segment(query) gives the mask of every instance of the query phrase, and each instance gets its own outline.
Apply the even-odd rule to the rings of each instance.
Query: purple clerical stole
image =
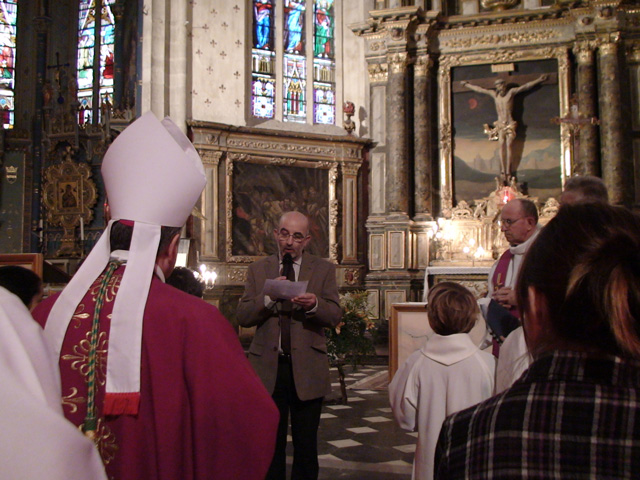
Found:
[[[508,248],[502,255],[499,259],[492,279],[494,292],[501,288],[505,286],[505,282],[509,266],[510,263],[514,256]],[[517,307],[512,306],[508,309],[510,313],[520,319],[520,313]]]

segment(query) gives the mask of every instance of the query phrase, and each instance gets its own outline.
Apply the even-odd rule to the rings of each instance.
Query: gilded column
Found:
[[[406,107],[406,90],[407,52],[389,53],[388,61],[387,104],[386,108],[388,125],[387,134],[388,155],[387,159],[385,188],[386,194],[386,213],[407,215],[409,210],[409,172]]]
[[[432,63],[427,53],[423,53],[417,57],[414,68],[414,198],[415,220],[432,220],[431,215],[433,211],[431,185],[431,162],[430,158],[431,148],[429,113],[430,109],[429,92],[430,88],[429,71]]]
[[[357,174],[361,164],[354,162],[341,162],[342,170],[342,181],[343,185],[342,192],[342,203],[343,207],[342,222],[342,230],[343,234],[342,245],[342,264],[357,264],[358,261],[357,256],[358,251],[357,247],[358,229],[357,206],[358,191],[357,190]]]
[[[600,74],[599,82],[601,90],[600,95],[601,145],[602,167],[602,177],[609,191],[609,197],[612,204],[625,204],[626,192],[631,190],[626,188],[626,184],[630,177],[626,171],[624,159],[624,135],[622,121],[622,113],[618,56],[618,44],[610,39],[599,46]]]
[[[592,118],[596,116],[597,110],[597,87],[593,48],[589,43],[585,42],[576,46],[575,51],[577,62],[577,87],[579,111],[582,118]],[[580,163],[579,167],[581,174],[597,176],[601,175],[598,151],[598,130],[596,125],[586,123],[580,126],[579,135],[579,142],[578,159]]]

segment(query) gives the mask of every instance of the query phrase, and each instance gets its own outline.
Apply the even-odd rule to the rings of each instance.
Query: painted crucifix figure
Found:
[[[536,79],[516,87],[508,88],[506,81],[502,78],[498,78],[495,82],[495,89],[489,89],[464,81],[460,82],[462,86],[479,93],[485,94],[490,96],[494,99],[496,111],[498,118],[491,128],[488,124],[484,124],[484,131],[488,135],[490,140],[499,142],[500,148],[501,173],[505,184],[508,184],[517,167],[513,152],[513,143],[516,137],[517,122],[513,119],[513,113],[514,97],[518,94],[529,90],[547,80],[548,75],[542,75]]]

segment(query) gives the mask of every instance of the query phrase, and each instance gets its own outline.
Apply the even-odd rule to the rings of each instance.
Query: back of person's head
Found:
[[[534,202],[528,199],[524,198],[520,198],[515,200],[515,201],[519,202],[522,210],[523,217],[528,217],[533,218],[536,224],[538,223],[538,210]]]
[[[176,267],[171,274],[166,280],[166,283],[175,287],[191,295],[202,298],[204,294],[205,286],[204,282],[197,277],[194,271],[185,267]]]
[[[116,221],[111,227],[110,240],[111,251],[120,250],[124,250],[129,251],[134,227],[120,221]],[[158,254],[163,253],[168,247],[173,237],[181,232],[181,227],[171,227],[161,226],[161,235],[158,247]]]
[[[458,283],[450,282],[440,282],[430,289],[427,301],[427,310],[429,323],[434,332],[444,336],[453,334],[470,332],[476,323],[479,310],[474,295],[466,288]]]
[[[566,205],[580,203],[609,203],[608,191],[602,179],[594,176],[576,176],[568,179],[565,183],[563,191],[560,197],[560,205]]]
[[[545,227],[527,253],[520,271],[517,287],[518,302],[524,314],[524,325],[530,349],[534,355],[556,348],[596,351],[640,359],[640,218],[627,210],[598,203],[563,206],[558,213]]]
[[[0,267],[0,285],[12,293],[19,297],[22,302],[30,309],[34,307],[36,302],[41,298],[42,292],[42,281],[36,273],[23,267],[10,265]]]

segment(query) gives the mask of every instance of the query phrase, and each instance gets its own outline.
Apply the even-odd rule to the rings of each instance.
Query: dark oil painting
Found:
[[[329,234],[328,169],[239,162],[234,162],[232,194],[233,201],[232,224],[232,256],[263,256],[277,253],[277,248],[273,231],[277,228],[280,217],[284,212],[297,210],[309,217],[311,240],[305,250],[326,259],[329,255]]]

